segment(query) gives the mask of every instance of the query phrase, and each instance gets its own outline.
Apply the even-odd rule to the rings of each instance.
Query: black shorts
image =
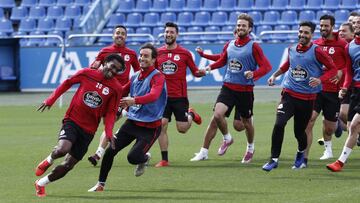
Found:
[[[343,98],[342,100],[341,98],[341,104],[349,104],[350,103],[350,99],[352,92],[352,88],[349,88],[346,93],[344,97]]]
[[[321,91],[321,92],[317,94],[317,97],[315,101],[314,108],[313,110],[317,112],[318,113],[322,112],[323,115],[326,120],[335,122],[338,118],[340,109],[340,100],[338,97],[338,93],[336,92],[325,92]]]
[[[83,158],[86,153],[88,149],[88,147],[92,140],[94,136],[93,134],[86,133],[82,128],[72,121],[70,120],[64,120],[62,127],[59,134],[59,140],[69,140],[72,144],[71,150],[70,150],[69,154],[73,157],[79,161]]]
[[[250,92],[240,92],[232,90],[225,86],[222,86],[221,90],[217,98],[216,103],[221,103],[225,104],[228,108],[228,110],[225,114],[226,117],[229,117],[232,110],[235,105],[235,112],[234,119],[236,120],[240,120],[240,117],[246,118],[250,118],[253,114],[253,109],[254,95],[252,91]]]
[[[187,98],[169,98],[168,97],[167,102],[163,115],[163,118],[167,118],[171,123],[171,117],[173,113],[175,117],[175,119],[176,121],[185,122],[189,121],[188,120],[187,114],[188,115],[189,102]]]
[[[355,87],[353,88],[352,89],[352,93],[350,99],[348,115],[348,121],[351,121],[356,113],[360,113],[360,88]]]

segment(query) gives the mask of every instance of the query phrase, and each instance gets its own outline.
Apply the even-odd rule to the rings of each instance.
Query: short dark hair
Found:
[[[119,28],[123,28],[127,34],[127,28],[123,25],[115,25],[113,31],[114,33],[116,29]]]
[[[166,22],[164,27],[166,30],[166,27],[174,27],[175,28],[177,33],[179,33],[179,29],[177,24],[173,22]]]
[[[114,53],[110,53],[112,54],[107,55],[104,60],[104,62],[109,62],[114,60],[118,61],[121,65],[122,66],[121,68],[122,70],[125,66],[125,62],[123,58],[118,54]]]
[[[299,23],[299,27],[304,26],[310,27],[311,29],[311,33],[314,33],[316,26],[313,22],[309,21],[303,21]]]
[[[148,49],[147,48],[152,50],[152,54],[151,55],[154,60],[157,56],[157,50],[154,45],[150,43],[147,43],[143,45],[140,47],[140,50],[144,49]]]
[[[320,17],[320,20],[330,20],[331,27],[332,26],[336,25],[335,24],[335,20],[334,16],[327,14],[323,15]]]
[[[360,16],[360,14],[358,12],[354,11],[353,11],[351,12],[350,12],[349,16]]]
[[[352,32],[353,34],[354,30],[352,23],[346,22],[344,23],[343,23],[339,26],[348,26],[350,31],[351,32]]]
[[[245,13],[241,13],[238,17],[237,20],[241,20],[240,19],[248,21],[249,27],[253,28],[254,24],[253,18],[249,15]]]

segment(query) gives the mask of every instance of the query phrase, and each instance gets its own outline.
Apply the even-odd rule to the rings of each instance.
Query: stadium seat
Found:
[[[151,35],[152,33],[150,28],[148,27],[138,27],[140,28],[136,28],[136,34],[149,34]],[[140,37],[133,37],[133,41],[139,42],[142,43],[149,42],[152,40],[148,37],[144,36]]]
[[[249,14],[253,19],[253,21],[255,25],[259,25],[262,20],[262,16],[261,12],[255,11],[250,11],[252,12],[248,12],[248,16]]]
[[[321,9],[322,1],[324,0],[311,0],[309,1],[308,1],[305,7],[305,9],[309,10],[309,9],[313,10],[317,10]]]
[[[218,11],[220,12],[216,12],[212,13],[211,21],[210,21],[209,25],[220,26],[224,25],[225,22],[227,22],[227,14],[226,12]]]
[[[54,24],[54,23],[53,19],[45,18],[41,19],[38,20],[37,30],[40,31],[44,32],[48,32],[52,30],[53,30]]]
[[[231,34],[224,34],[218,35],[218,39],[224,42],[227,41],[234,39],[234,33],[233,35],[234,29],[234,27],[232,26],[223,26],[221,29],[221,31],[226,32],[231,32]]]
[[[217,42],[218,40],[218,35],[216,34],[210,34],[208,35],[201,35],[200,39],[205,41],[212,42]],[[219,32],[220,30],[221,29],[217,26],[209,26],[211,27],[206,27],[205,30],[205,32]]]
[[[281,11],[285,10],[288,4],[288,0],[273,0],[272,4],[270,8],[272,10],[277,10]]]
[[[183,40],[186,41],[193,43],[195,43],[201,40],[201,36],[200,34],[198,35],[184,35]],[[194,27],[189,27],[187,30],[187,32],[203,32],[203,28],[198,26],[192,26]]]
[[[73,4],[71,5],[70,5],[66,7],[65,8],[64,16],[68,18],[73,19],[79,18],[82,14],[81,13],[81,7]]]
[[[289,5],[286,7],[290,10],[303,10],[305,6],[305,0],[289,0]]]
[[[153,30],[152,35],[157,39],[159,34],[163,34],[165,29],[164,28],[162,25],[161,27],[157,27],[153,28]]]
[[[21,2],[21,6],[26,7],[32,7],[37,4],[37,0],[22,0]]]
[[[151,7],[151,0],[137,0],[136,5],[136,6],[133,10],[133,12],[141,12],[146,13],[144,12],[149,12],[149,11]]]
[[[163,12],[165,13],[161,13],[160,22],[159,20],[158,26],[165,26],[163,25],[167,22],[176,22],[176,14],[175,14],[171,12]]]
[[[45,18],[46,16],[46,14],[45,7],[37,6],[33,6],[35,7],[30,7],[29,16],[29,18],[36,19]]]
[[[39,0],[38,2],[38,6],[46,7],[53,6],[56,2],[56,0]]]
[[[195,14],[194,21],[193,20],[192,25],[197,26],[207,26],[209,24],[210,18],[211,20],[210,14],[209,12],[201,11],[200,12],[196,12]]]
[[[326,14],[333,15],[333,13],[331,11],[327,10],[320,10],[316,12],[316,16],[315,23],[318,23],[320,19],[320,17]]]
[[[126,26],[133,27],[137,27],[141,24],[142,20],[142,15],[139,13],[129,13],[127,16],[127,20],[125,24]]]
[[[202,6],[202,0],[187,0],[187,1],[186,5],[183,10],[186,11],[192,12],[196,12],[200,11],[200,10]]]
[[[45,41],[45,38],[32,38],[28,39],[26,46],[42,46]],[[44,35],[44,33],[40,31],[33,31],[28,35]]]
[[[9,20],[5,18],[1,18],[3,19],[0,19],[0,32],[7,33],[8,35],[12,33],[14,31],[13,29],[12,22]]]
[[[269,25],[260,25],[262,26],[257,26],[256,29],[256,35],[258,39],[259,37],[262,41],[266,41],[270,39],[271,39],[271,34],[266,34],[261,36],[261,32],[266,31],[271,31],[273,30],[271,26]]]
[[[2,8],[0,8],[0,18],[4,18],[4,9]]]
[[[106,25],[107,28],[112,28],[116,26],[117,25],[121,24],[121,25],[125,23],[125,15],[121,13],[114,13],[116,14],[112,14],[109,19],[108,23]]]
[[[36,21],[35,19],[25,18],[26,19],[22,19],[20,22],[18,31],[23,32],[30,32],[34,30],[35,30],[36,26]]]
[[[279,24],[292,25],[297,22],[297,13],[295,11],[289,10],[291,11],[283,11],[281,14],[281,18],[279,22]]]
[[[98,42],[102,43],[103,44],[109,44],[113,43],[113,40],[111,36],[107,37],[108,36],[104,37],[99,37]],[[108,28],[106,29],[105,29],[100,33],[105,34],[112,34],[113,30],[112,28]]]
[[[347,21],[349,15],[349,11],[347,10],[336,10],[334,14],[335,20],[336,18],[336,23],[339,24],[340,24]]]
[[[334,10],[339,9],[340,4],[340,0],[324,0],[324,1],[321,7],[323,9],[330,10]],[[356,6],[355,4],[354,6]]]
[[[54,30],[65,32],[71,30],[72,24],[71,19],[66,17],[62,17],[64,18],[56,19],[55,27]]]
[[[271,0],[256,0],[255,3],[255,4],[253,8],[254,10],[263,11],[269,10],[271,6]]]
[[[264,19],[261,23],[261,24],[266,25],[276,25],[280,19],[280,13],[276,11],[266,11],[264,14]]]
[[[218,10],[217,9],[219,6],[220,5],[219,0],[208,0],[204,1],[204,3],[203,8],[202,6],[200,10],[203,11],[208,11],[209,13],[209,11],[213,12]]]
[[[226,21],[226,25],[234,26],[236,25],[238,16],[242,13],[238,11],[234,11],[235,12],[231,12],[229,15],[229,18],[227,22]]]
[[[153,1],[153,5],[150,9],[151,12],[165,12],[167,7],[168,7],[168,0],[155,0]]]
[[[11,9],[11,8],[16,6],[15,1],[16,0],[1,0],[0,3],[0,8]]]
[[[119,5],[116,11],[116,12],[123,13],[132,13],[135,7],[135,1],[131,0],[123,0]]]
[[[247,11],[252,11],[253,9],[253,0],[239,0],[239,1],[236,8],[237,11],[242,11],[240,12]]]
[[[60,6],[55,5],[55,6],[48,7],[47,12],[47,18],[53,19],[62,18],[64,14],[63,12],[63,8]]]
[[[75,5],[84,7],[88,5],[91,5],[91,0],[75,0],[74,3]]]
[[[191,22],[193,21],[193,14],[189,12],[182,12],[178,14],[177,23],[179,26],[183,26],[188,27],[186,26],[191,26]]]
[[[221,0],[220,5],[218,8],[219,11],[223,11],[230,12],[235,10],[236,6],[236,0]],[[249,1],[247,0],[242,0],[244,1],[240,1],[238,2]],[[240,7],[239,7],[240,9],[242,8]]]
[[[356,6],[358,7],[358,1],[356,0],[342,0],[342,2],[339,6],[339,8],[344,9],[353,9],[355,5]]]
[[[146,13],[144,16],[143,22],[140,24],[143,26],[153,27],[157,26],[157,22],[159,22],[160,18],[158,13],[149,12],[151,13]]]
[[[20,21],[22,19],[27,17],[28,15],[28,9],[26,7],[20,6],[18,7],[13,7],[11,12],[11,16],[10,19],[14,21]],[[0,17],[2,17],[1,15]]]
[[[304,10],[300,12],[299,15],[298,22],[305,21],[315,21],[316,19],[315,20],[315,15],[314,11],[308,10]]]
[[[65,7],[69,5],[73,4],[73,0],[57,0],[57,4],[56,5],[58,6]]]
[[[175,12],[179,12],[183,11],[183,9],[185,6],[185,0],[171,0],[170,3],[169,8],[168,6],[167,11]]]

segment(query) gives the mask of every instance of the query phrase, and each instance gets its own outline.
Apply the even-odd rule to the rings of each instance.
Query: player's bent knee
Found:
[[[140,161],[140,157],[134,153],[129,153],[127,157],[129,163],[133,165],[136,165],[141,163]]]

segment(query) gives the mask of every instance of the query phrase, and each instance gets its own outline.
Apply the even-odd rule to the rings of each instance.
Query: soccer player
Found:
[[[187,92],[186,70],[188,66],[195,77],[201,77],[205,75],[205,70],[199,70],[196,66],[191,54],[188,50],[177,44],[176,40],[179,34],[179,30],[177,24],[171,22],[167,22],[164,27],[165,28],[164,33],[165,43],[162,47],[158,48],[158,55],[156,63],[156,67],[165,75],[168,93],[168,100],[165,109],[162,121],[162,131],[158,139],[160,147],[162,160],[155,165],[157,167],[164,167],[169,166],[168,155],[168,132],[167,134],[168,123],[171,122],[171,116],[174,114],[176,122],[177,131],[181,133],[186,133],[191,126],[193,121],[200,126],[201,122],[201,117],[193,108],[189,108],[189,104]]]
[[[89,145],[93,138],[102,117],[104,118],[106,138],[112,140],[112,132],[115,120],[117,110],[122,94],[122,85],[113,77],[119,72],[123,71],[125,65],[122,57],[116,54],[109,54],[104,61],[104,65],[102,69],[96,70],[86,68],[79,71],[73,76],[62,83],[41,105],[37,110],[42,112],[46,109],[49,109],[55,103],[56,99],[71,87],[76,84],[80,85],[76,92],[64,117],[62,128],[59,134],[58,143],[49,156],[38,165],[35,172],[36,176],[41,176],[53,163],[57,159],[66,155],[65,159],[61,164],[56,166],[49,174],[35,181],[36,195],[40,197],[46,196],[45,187],[48,183],[53,182],[65,176],[83,157],[86,153]]]
[[[335,64],[337,68],[337,76],[332,80],[322,81],[322,90],[317,94],[311,118],[306,129],[307,141],[307,147],[304,156],[305,161],[304,165],[307,165],[308,157],[313,138],[313,126],[321,111],[323,114],[323,123],[322,134],[324,141],[324,145],[325,149],[322,156],[321,155],[320,160],[325,160],[333,157],[332,148],[332,135],[334,132],[336,137],[340,137],[342,133],[335,133],[336,127],[341,124],[337,122],[341,103],[338,94],[340,87],[339,80],[343,81],[343,73],[345,72],[346,64],[346,58],[345,47],[347,42],[339,37],[338,33],[334,32],[335,18],[331,15],[326,14],[320,17],[320,30],[321,38],[314,40],[314,43],[326,53],[328,54]]]
[[[348,18],[348,22],[352,23],[353,25],[353,20],[356,16],[360,16],[360,14],[358,12],[354,11],[350,13]]]
[[[130,82],[124,88],[124,93],[128,93],[130,90],[130,97],[123,98],[120,104],[121,107],[129,107],[127,119],[121,127],[114,137],[114,145],[106,149],[103,159],[101,163],[101,167],[98,182],[95,186],[88,190],[90,192],[103,191],[108,174],[111,169],[115,155],[135,140],[135,143],[130,150],[127,156],[128,162],[136,166],[134,173],[135,176],[140,176],[145,172],[145,168],[148,164],[151,157],[148,152],[160,134],[161,130],[161,120],[165,108],[167,97],[165,81],[165,77],[154,66],[157,55],[157,50],[152,44],[145,44],[140,49],[140,53],[139,58],[141,71],[132,76]]]
[[[353,23],[347,22],[343,23],[342,23],[338,31],[339,31],[339,37],[343,39],[349,43],[354,39],[354,30],[352,24]]]
[[[285,127],[289,119],[294,116],[294,133],[298,143],[298,148],[294,164],[292,169],[299,169],[304,167],[304,152],[307,146],[307,138],[305,131],[307,125],[311,117],[316,96],[321,90],[321,84],[337,75],[337,68],[329,56],[318,46],[311,42],[316,25],[309,21],[304,21],[299,24],[298,37],[299,39],[298,44],[290,46],[288,57],[284,64],[276,71],[272,75],[267,81],[270,86],[274,85],[275,79],[286,72],[282,84],[283,88],[281,100],[277,108],[276,119],[272,134],[271,157],[269,161],[261,168],[267,172],[278,167],[278,161],[281,151]]]
[[[109,46],[103,48],[98,54],[95,60],[91,65],[90,68],[97,69],[103,64],[106,56],[112,53],[116,53],[123,57],[125,64],[125,68],[115,76],[118,80],[123,86],[129,81],[129,77],[131,66],[135,72],[140,70],[138,59],[135,51],[126,47],[127,30],[125,26],[117,25],[114,28],[112,39],[113,37],[113,44]],[[105,149],[108,145],[108,139],[107,141],[104,131],[100,138],[99,145],[94,155],[88,157],[88,161],[93,165],[96,166],[98,161],[100,160],[104,153]],[[126,115],[126,110],[119,107],[119,111],[117,115],[117,120],[120,116]]]
[[[222,88],[215,104],[213,116],[216,124],[223,136],[223,141],[218,151],[218,155],[224,155],[229,147],[233,142],[233,140],[228,130],[227,122],[225,117],[228,117],[233,107],[236,107],[244,126],[248,142],[246,151],[241,163],[248,163],[252,160],[254,152],[254,126],[252,121],[254,96],[253,91],[254,83],[254,79],[262,77],[271,70],[271,65],[258,44],[251,40],[249,35],[253,28],[253,19],[249,15],[242,13],[237,17],[236,28],[237,38],[227,43],[224,48],[220,58],[214,63],[206,67],[206,71],[210,71],[225,66],[226,69]],[[200,151],[193,159],[195,161],[198,157],[207,154],[207,149],[203,147]],[[215,127],[211,123],[209,127]],[[203,156],[205,160],[208,156]]]
[[[353,24],[355,35],[355,39],[347,45],[346,50],[349,55],[351,61],[348,65],[347,70],[345,77],[345,81],[343,87],[340,91],[339,96],[344,96],[348,88],[352,85],[352,94],[350,100],[348,118],[349,128],[349,134],[347,139],[344,145],[342,152],[340,156],[336,161],[332,163],[327,165],[328,169],[334,172],[338,172],[341,171],[351,152],[357,141],[360,131],[360,74],[359,70],[360,66],[359,60],[360,62],[360,16],[353,17]]]

